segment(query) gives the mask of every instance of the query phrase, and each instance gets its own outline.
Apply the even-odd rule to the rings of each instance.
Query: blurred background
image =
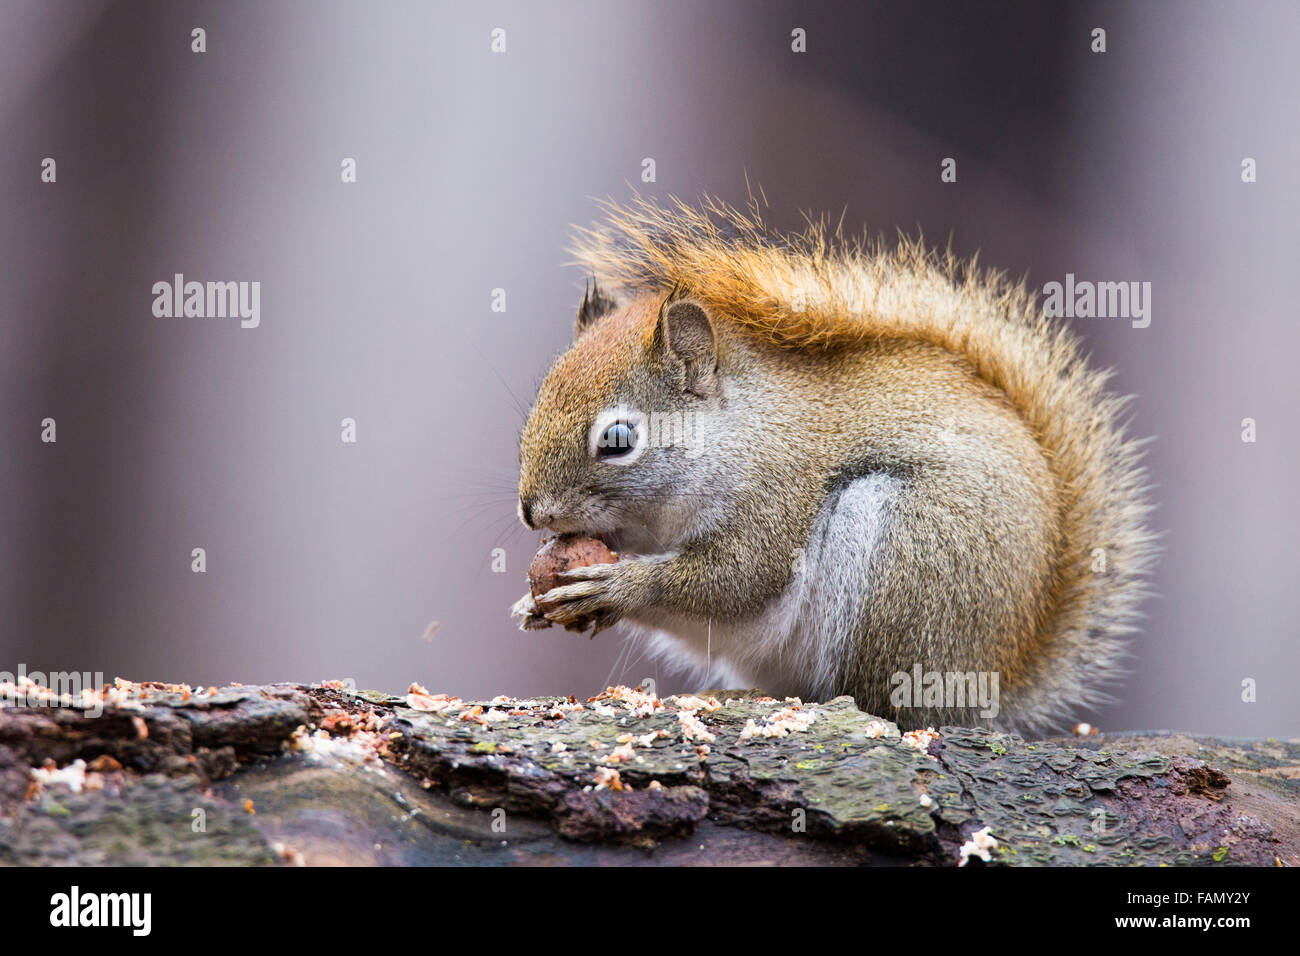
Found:
[[[397,692],[412,682],[466,696],[596,693],[608,681],[656,677],[661,693],[683,689],[679,678],[626,650],[619,634],[519,633],[506,617],[539,539],[515,519],[517,431],[541,375],[567,343],[584,276],[564,263],[572,225],[596,218],[595,196],[716,194],[737,203],[761,183],[775,225],[797,228],[803,211],[842,213],[849,232],[921,234],[1041,287],[1072,272],[1081,279],[1152,282],[1151,327],[1108,318],[1071,321],[1120,391],[1135,394],[1133,430],[1152,439],[1148,460],[1166,549],[1119,703],[1082,717],[1109,729],[1168,728],[1228,735],[1300,734],[1300,644],[1297,640],[1297,264],[1300,6],[1292,2],[995,3],[595,2],[503,3],[186,2],[2,0],[0,21],[0,670],[71,670],[196,683],[343,678]],[[237,320],[154,318],[152,285],[178,273],[199,281],[260,281],[261,327],[242,330]],[[956,158],[958,182],[940,182],[939,162]],[[1242,158],[1257,160],[1258,183],[1241,182]],[[341,419],[357,420],[357,443],[340,441]],[[1106,29],[1107,53],[1090,52],[1093,28]],[[57,420],[57,444],[40,441],[44,418]],[[1258,442],[1241,442],[1242,419],[1257,421]],[[195,547],[207,550],[207,573],[190,571]],[[806,30],[807,53],[791,52],[792,29]],[[45,157],[57,160],[57,182],[40,181]],[[343,159],[356,159],[357,182],[341,182]],[[206,30],[206,53],[191,52],[193,28]],[[1242,702],[1244,679],[1258,681],[1257,703]],[[655,159],[656,182],[640,182],[644,158]],[[505,53],[491,52],[492,29],[505,29]],[[493,289],[506,289],[506,312],[492,311]]]

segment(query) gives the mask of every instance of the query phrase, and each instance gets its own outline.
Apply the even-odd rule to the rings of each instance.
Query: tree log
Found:
[[[175,685],[122,683],[98,718],[63,705],[0,707],[0,864],[706,864],[1103,865],[1300,865],[1300,740],[1217,740],[1169,733],[1108,735],[1032,740],[982,729],[944,727],[933,740],[901,735],[895,725],[860,712],[849,697],[800,706],[737,690],[661,700],[627,690],[581,702],[563,698],[466,702],[414,691],[405,697],[349,690],[340,684],[235,686],[198,692]]]

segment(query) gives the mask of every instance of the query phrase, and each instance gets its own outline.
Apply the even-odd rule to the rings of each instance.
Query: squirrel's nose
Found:
[[[520,496],[519,505],[519,516],[524,525],[531,530],[536,530],[533,521],[533,511],[534,503],[531,499]]]

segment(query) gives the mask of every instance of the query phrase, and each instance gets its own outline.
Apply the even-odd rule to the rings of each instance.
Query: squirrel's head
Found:
[[[643,295],[621,305],[594,289],[585,296],[576,321],[574,345],[554,363],[542,384],[521,436],[519,516],[528,528],[601,535],[615,549],[648,552],[667,549],[691,531],[698,517],[693,506],[709,465],[702,460],[707,424],[723,401],[718,370],[718,341],[712,320],[702,305],[688,298]]]

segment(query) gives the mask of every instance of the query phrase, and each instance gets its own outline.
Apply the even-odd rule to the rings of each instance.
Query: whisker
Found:
[[[626,658],[634,638],[630,635],[626,635],[624,638],[623,646],[608,674],[605,683],[606,687],[611,686],[615,671],[618,669],[620,661]],[[620,672],[620,682],[622,679],[623,672]]]
[[[626,664],[620,674],[620,682],[624,682],[626,677],[627,672],[644,658],[649,646],[648,642],[637,642],[642,644],[641,653],[633,660],[630,663]]]
[[[477,505],[467,509],[462,509],[461,513],[465,515],[464,519],[454,528],[448,537],[453,538],[461,536],[471,522],[482,520],[486,517],[489,521],[503,520],[505,516],[499,515],[484,515],[490,508],[494,513],[499,509],[495,502],[488,502],[482,502]],[[511,512],[509,516],[511,520],[518,520]]]
[[[512,401],[520,417],[521,422],[527,418],[528,411],[511,388],[506,380],[482,351],[475,344],[474,349],[486,365],[505,389]]]

